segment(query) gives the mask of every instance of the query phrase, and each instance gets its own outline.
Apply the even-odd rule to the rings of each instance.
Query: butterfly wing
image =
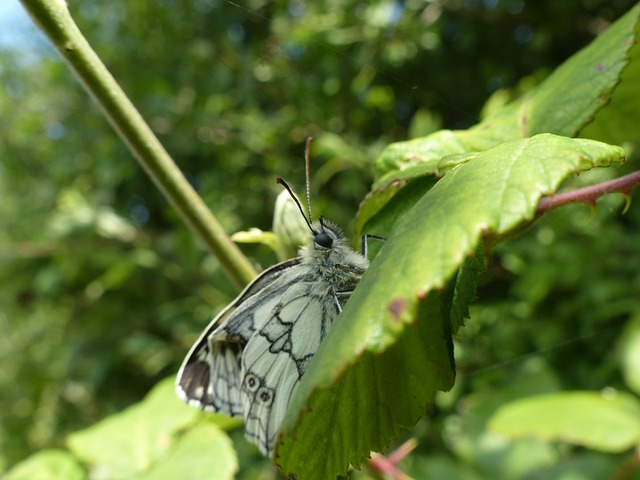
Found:
[[[300,258],[295,258],[276,265],[264,271],[241,292],[239,296],[215,317],[210,323],[188,353],[177,375],[176,386],[177,395],[190,405],[209,411],[219,412],[232,416],[242,415],[243,409],[240,397],[241,373],[240,363],[243,350],[256,328],[256,320],[262,314],[267,315],[280,296],[279,281],[282,275],[300,264]]]
[[[176,387],[177,394],[191,405],[233,416],[243,414],[245,421],[245,435],[249,441],[256,444],[264,455],[272,456],[276,438],[291,398],[312,357],[367,267],[368,261],[348,247],[341,232],[324,220],[313,223],[311,244],[301,250],[301,257],[277,265],[265,271],[213,320],[190,351],[179,372]]]
[[[255,333],[248,341],[242,358],[241,369],[242,384],[240,395],[244,411],[246,438],[258,446],[264,455],[271,455],[280,426],[283,420],[292,394],[313,355],[317,350],[327,331],[339,313],[339,305],[329,284],[318,281],[311,268],[300,266],[300,273],[287,289],[265,322],[257,328]]]

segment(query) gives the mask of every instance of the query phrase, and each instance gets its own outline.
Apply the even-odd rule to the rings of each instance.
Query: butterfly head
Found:
[[[313,222],[311,225],[311,247],[315,250],[328,251],[326,250],[340,249],[345,243],[344,235],[340,228],[321,217],[318,221]]]
[[[314,243],[322,247],[327,248],[331,248],[333,244],[333,239],[327,233],[323,232],[320,232],[314,235]]]
[[[304,263],[317,269],[318,275],[339,291],[352,290],[368,266],[368,260],[362,255],[354,251],[349,245],[341,229],[332,223],[321,218],[311,224],[310,243],[299,251]]]
[[[331,230],[323,225],[323,219],[320,220],[321,229],[312,231],[313,243],[319,247],[327,249],[331,249],[334,245],[334,241],[337,237],[336,232],[331,231]]]

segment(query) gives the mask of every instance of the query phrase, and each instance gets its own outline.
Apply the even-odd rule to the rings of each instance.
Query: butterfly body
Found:
[[[368,266],[368,260],[349,247],[340,229],[320,219],[311,226],[311,242],[300,250],[300,257],[285,261],[266,270],[247,286],[239,296],[213,319],[188,354],[178,374],[176,388],[178,395],[189,404],[206,410],[245,418],[245,437],[257,446],[264,455],[272,455],[277,434],[292,395],[313,356]]]

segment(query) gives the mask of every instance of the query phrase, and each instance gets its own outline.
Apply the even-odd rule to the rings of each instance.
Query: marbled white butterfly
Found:
[[[188,353],[178,373],[176,387],[177,395],[190,405],[209,411],[244,417],[246,439],[257,445],[264,456],[272,456],[277,435],[292,395],[313,356],[368,266],[366,256],[357,253],[348,245],[343,233],[338,227],[321,218],[315,222],[305,216],[300,204],[287,185],[278,179],[288,190],[303,215],[311,232],[309,244],[301,249],[299,257],[282,262],[264,271],[243,290],[240,295],[214,318]],[[309,200],[308,146],[307,141],[307,204]]]

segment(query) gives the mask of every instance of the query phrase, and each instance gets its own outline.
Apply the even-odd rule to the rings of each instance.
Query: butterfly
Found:
[[[349,246],[343,233],[338,227],[322,218],[314,222],[306,216],[298,200],[285,182],[277,179],[289,192],[304,217],[310,231],[308,245],[300,249],[299,256],[270,267],[253,280],[239,295],[212,320],[188,353],[177,375],[176,394],[188,404],[205,410],[244,418],[246,439],[255,444],[263,455],[272,456],[278,432],[291,398],[310,361],[369,265],[363,241],[363,254],[359,254]],[[307,142],[307,205],[309,203],[308,146]]]

